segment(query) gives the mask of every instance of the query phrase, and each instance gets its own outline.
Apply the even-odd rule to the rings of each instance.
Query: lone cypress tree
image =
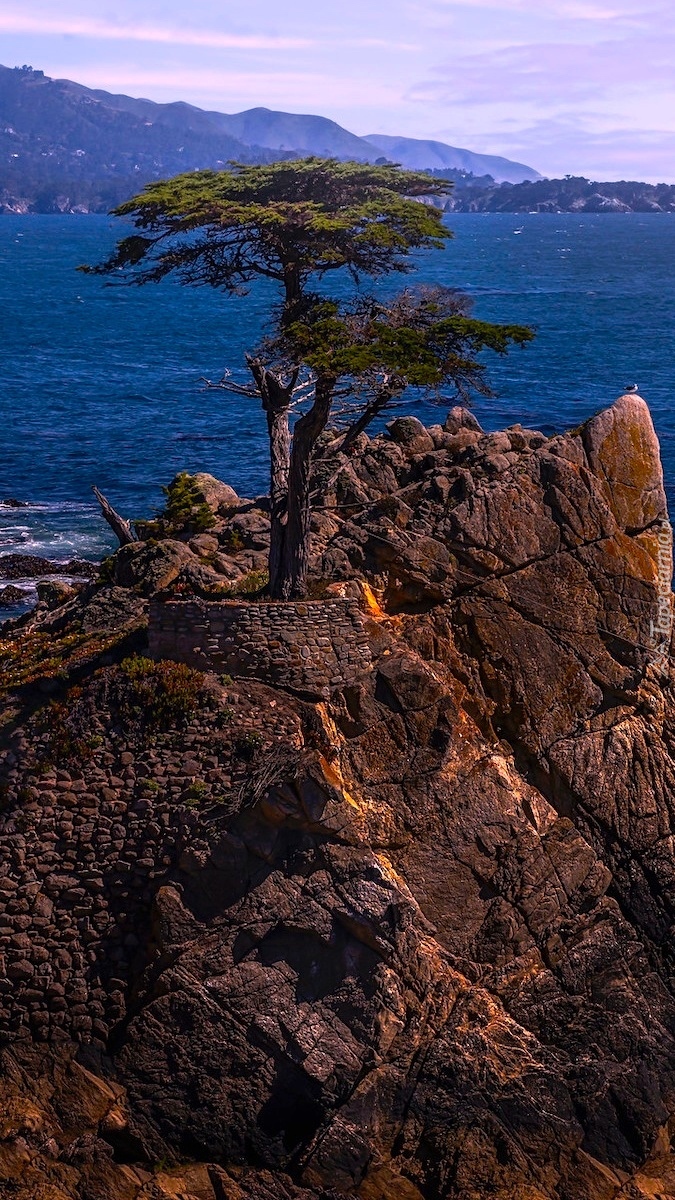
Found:
[[[395,167],[310,158],[261,166],[231,165],[231,170],[194,172],[148,185],[141,193],[114,210],[115,215],[132,219],[137,231],[121,240],[112,255],[100,265],[81,269],[140,285],[175,274],[182,283],[242,294],[257,277],[276,280],[281,292],[281,313],[273,322],[277,335],[270,345],[283,346],[282,356],[251,355],[246,359],[267,420],[270,448],[271,541],[269,591],[273,597],[290,598],[303,594],[307,570],[310,509],[310,471],[317,440],[329,421],[338,380],[365,370],[374,379],[383,373],[388,385],[379,386],[377,412],[408,380],[405,339],[399,331],[393,341],[383,336],[386,316],[355,329],[354,320],[334,307],[330,312],[309,288],[333,271],[348,272],[354,281],[412,270],[410,255],[415,249],[443,248],[450,235],[439,209],[413,198],[447,193],[448,182]],[[527,329],[473,323],[474,328],[454,324],[454,353],[448,357],[447,339],[436,348],[427,336],[427,354],[437,359],[432,382],[461,378],[470,362],[460,350],[505,349],[509,341],[526,341],[531,335]],[[301,366],[311,369],[312,403],[291,428],[289,418]],[[471,360],[477,381],[482,369]],[[331,337],[336,338],[335,355],[331,354]]]

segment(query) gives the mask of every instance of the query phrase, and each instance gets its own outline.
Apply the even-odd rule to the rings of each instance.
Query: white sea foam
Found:
[[[94,506],[65,501],[48,502],[40,501],[20,509],[5,505],[0,506],[0,555],[18,553],[38,556],[65,563],[74,557],[96,562],[111,549],[111,535]]]

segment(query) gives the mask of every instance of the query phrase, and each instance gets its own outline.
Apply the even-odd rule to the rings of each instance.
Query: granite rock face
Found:
[[[579,430],[553,439],[520,427],[486,435],[460,410],[432,429],[394,422],[388,435],[362,440],[351,459],[326,456],[316,464],[324,506],[314,519],[314,578],[327,593],[360,600],[370,653],[360,673],[315,704],[261,682],[204,675],[190,713],[155,728],[134,700],[138,669],[116,665],[131,644],[141,651],[145,597],[201,559],[181,542],[119,552],[113,584],[101,584],[0,642],[6,662],[10,639],[80,629],[86,605],[117,613],[118,637],[68,659],[55,706],[44,708],[45,675],[8,687],[0,757],[0,1020],[4,1072],[0,1092],[0,1181],[17,1200],[181,1197],[185,1200],[484,1200],[626,1200],[675,1195],[675,989],[673,985],[675,714],[669,659],[656,656],[653,630],[670,542],[658,446],[645,402],[627,395]],[[223,523],[208,534],[221,547],[242,512],[228,496]],[[264,510],[242,501],[248,526],[264,529]],[[219,573],[215,546],[201,542],[206,570]]]

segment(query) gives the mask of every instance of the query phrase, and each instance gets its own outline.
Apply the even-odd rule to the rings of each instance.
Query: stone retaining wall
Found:
[[[215,711],[198,711],[187,727],[157,735],[145,746],[114,732],[111,716],[101,711],[91,729],[101,743],[88,761],[51,765],[49,736],[35,728],[15,734],[9,751],[0,752],[0,1045],[31,1037],[50,1042],[62,1036],[104,1044],[111,1030],[126,1017],[129,989],[151,956],[155,897],[162,884],[198,878],[206,848],[223,840],[218,815],[240,806],[239,795],[258,759],[273,746],[302,746],[301,725],[288,700],[275,700],[272,708],[268,690],[253,684],[251,696],[241,697],[234,684]],[[191,859],[192,844],[200,851]]]
[[[336,599],[321,601],[293,602],[219,602],[187,601],[151,602],[149,618],[149,646],[152,657],[173,659],[203,670],[209,669],[238,678],[257,679],[313,699],[326,698],[333,688],[349,683],[370,664],[371,658],[360,605],[355,599]]]

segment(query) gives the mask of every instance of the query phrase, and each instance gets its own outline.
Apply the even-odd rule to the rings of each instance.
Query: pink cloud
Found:
[[[119,23],[94,17],[34,16],[15,12],[11,13],[0,13],[0,32],[11,34],[52,35],[66,35],[104,40],[125,40],[184,46],[196,46],[240,50],[271,50],[307,48],[313,44],[311,40],[304,38],[226,33],[212,30],[197,30],[186,27],[180,29],[139,23]]]

